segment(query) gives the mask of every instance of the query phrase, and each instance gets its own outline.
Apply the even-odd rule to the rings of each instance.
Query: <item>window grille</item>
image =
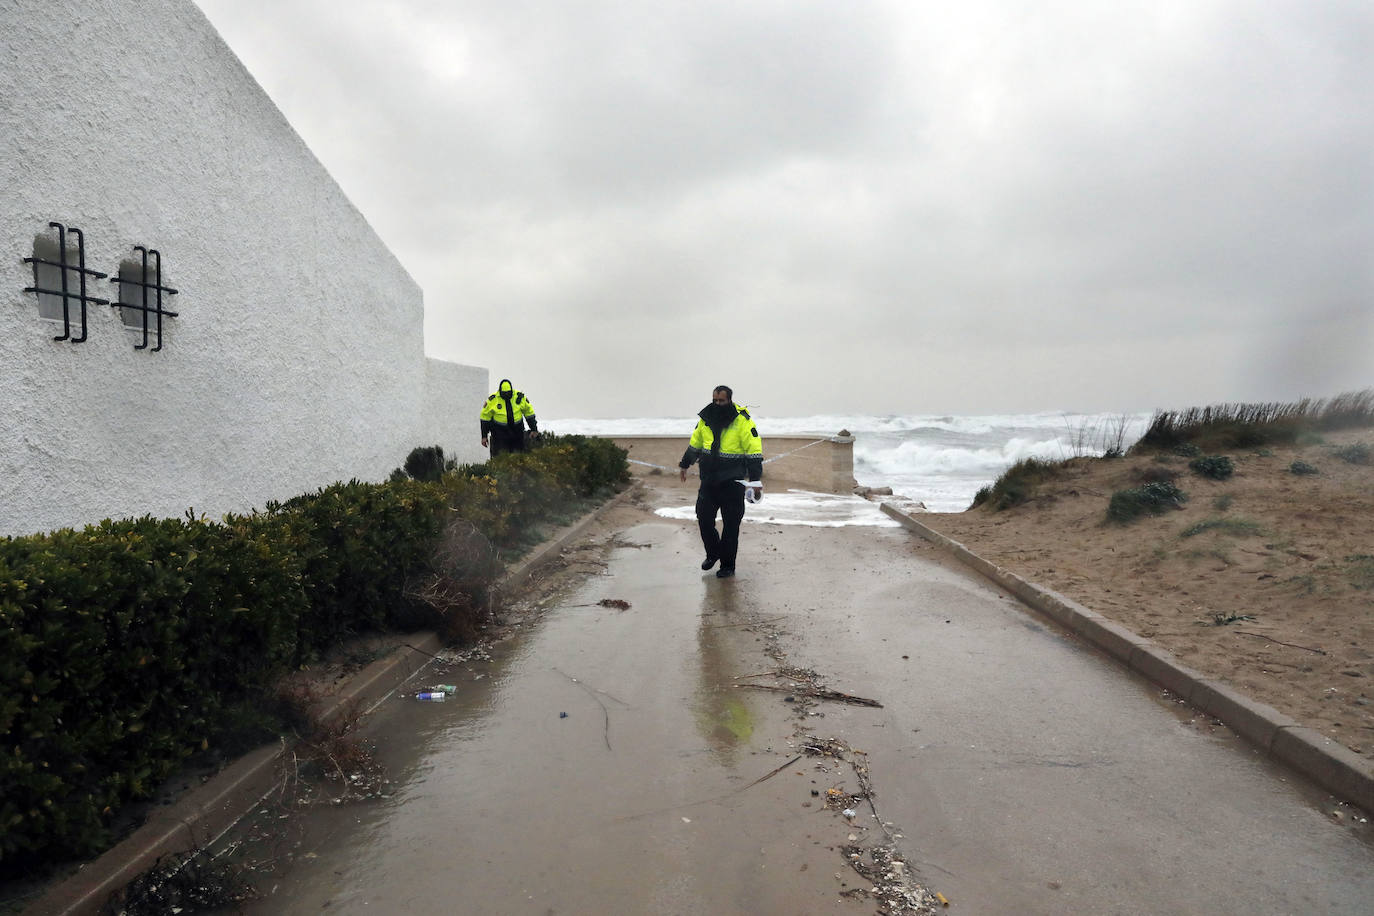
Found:
[[[63,324],[63,334],[52,338],[56,341],[70,340],[74,345],[87,341],[87,304],[107,305],[110,301],[87,295],[87,277],[106,278],[106,274],[85,267],[84,236],[79,228],[65,226],[58,222],[49,222],[49,228],[55,228],[58,234],[56,260],[41,256],[44,240],[42,236],[35,240],[34,257],[22,259],[33,265],[34,285],[23,290],[35,293],[39,301],[40,316],[56,318],[59,308]],[[72,302],[78,303],[80,310],[80,335],[73,337],[72,332]],[[76,265],[70,263],[67,235],[75,237]]]
[[[141,253],[141,271],[133,271],[137,276],[126,276],[126,271],[121,269],[120,276],[111,278],[110,282],[120,284],[119,301],[107,303],[114,307],[119,308],[127,326],[138,326],[127,320],[131,312],[141,315],[142,343],[134,346],[137,351],[149,348],[150,316],[155,317],[156,346],[152,347],[151,352],[159,352],[163,345],[163,317],[177,317],[178,313],[163,308],[163,294],[174,295],[179,291],[163,285],[161,256],[158,250],[135,245],[134,250]],[[153,274],[150,280],[149,267],[150,255],[153,260]]]

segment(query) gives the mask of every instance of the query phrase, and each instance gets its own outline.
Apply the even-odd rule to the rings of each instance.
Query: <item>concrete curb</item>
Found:
[[[497,592],[514,592],[524,587],[538,568],[557,558],[561,551],[580,538],[603,514],[620,505],[642,489],[643,482],[636,480],[630,483],[627,488],[577,521],[562,529],[530,553],[511,569],[497,586]]]
[[[1148,680],[1174,693],[1201,711],[1220,720],[1246,739],[1337,797],[1369,812],[1374,812],[1374,763],[1285,715],[1187,667],[1148,640],[1057,593],[1040,587],[978,556],[962,544],[943,535],[887,502],[881,504],[882,511],[916,534],[951,551],[961,561],[1019,598],[1022,602],[1102,650]]]
[[[155,810],[137,831],[68,878],[55,885],[24,910],[25,916],[85,916],[98,913],[110,897],[153,866],[163,856],[180,854],[215,842],[279,785],[278,764],[288,749],[283,741],[247,753],[170,806]],[[443,647],[434,633],[416,633],[407,639],[409,645],[367,665],[324,701],[318,715],[325,723],[351,707],[370,711],[431,660]],[[583,534],[603,513],[625,501],[642,486],[637,482],[556,534],[525,557],[499,582],[499,591],[518,591],[540,566],[556,558],[561,551]]]

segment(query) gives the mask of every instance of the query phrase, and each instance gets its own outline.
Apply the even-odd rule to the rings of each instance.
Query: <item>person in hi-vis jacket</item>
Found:
[[[718,579],[735,575],[739,530],[744,515],[747,489],[750,502],[762,499],[762,443],[748,409],[734,403],[732,388],[720,385],[713,390],[712,401],[698,413],[698,421],[680,463],[680,479],[685,482],[688,468],[699,462],[701,480],[696,503],[696,514],[705,551],[702,569],[707,570],[719,562]],[[717,512],[722,518],[722,531],[715,530]]]
[[[480,412],[481,444],[485,449],[490,442],[490,453],[493,457],[506,451],[522,451],[526,450],[525,423],[528,422],[530,433],[535,439],[539,436],[534,408],[524,393],[515,389],[509,379],[502,379],[497,391],[489,396]]]

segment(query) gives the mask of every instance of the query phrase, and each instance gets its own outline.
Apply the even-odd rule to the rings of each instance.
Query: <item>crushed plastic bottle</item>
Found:
[[[416,699],[423,701],[437,701],[441,702],[445,700],[446,694],[442,691],[423,691],[416,694]]]
[[[455,694],[457,689],[456,685],[439,684],[429,689],[436,691],[441,691],[447,695],[451,696]]]

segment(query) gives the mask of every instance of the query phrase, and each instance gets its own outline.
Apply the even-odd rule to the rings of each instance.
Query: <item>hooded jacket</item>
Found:
[[[712,403],[703,408],[687,449],[678,465],[684,469],[699,461],[702,483],[712,483],[728,480],[762,480],[762,441],[746,407],[736,404],[716,405]]]
[[[490,395],[486,401],[480,414],[481,433],[484,438],[493,432],[508,437],[523,435],[524,423],[528,421],[530,430],[537,432],[537,422],[533,406],[523,392],[514,389],[512,383],[507,379],[503,379],[498,386],[498,391]]]

